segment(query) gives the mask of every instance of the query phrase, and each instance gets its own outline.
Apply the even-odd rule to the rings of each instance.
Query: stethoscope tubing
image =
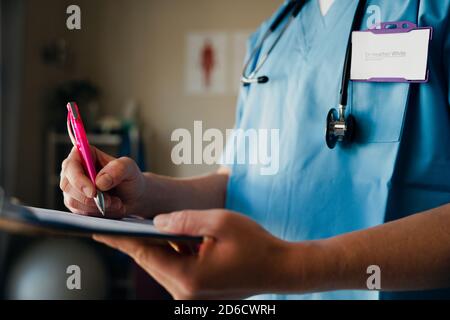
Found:
[[[270,79],[266,76],[257,77],[257,75],[266,61],[281,39],[286,31],[298,15],[306,2],[306,0],[291,0],[270,26],[256,46],[244,66],[241,80],[244,85],[248,85],[254,83],[261,83],[259,84],[267,83]],[[263,46],[266,41],[276,30],[289,13],[292,13],[287,23],[286,23],[274,42],[264,55],[256,62],[256,65],[248,76],[246,73],[251,63],[255,63],[257,55],[259,55]]]

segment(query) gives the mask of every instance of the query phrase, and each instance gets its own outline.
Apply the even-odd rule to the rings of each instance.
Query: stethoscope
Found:
[[[345,143],[349,143],[353,140],[355,128],[355,118],[351,114],[346,117],[345,112],[348,100],[348,90],[350,78],[352,51],[352,45],[351,38],[352,32],[357,30],[361,24],[364,16],[367,0],[360,0],[358,4],[347,44],[347,48],[344,63],[340,92],[339,105],[337,109],[333,108],[328,112],[326,123],[326,133],[325,138],[327,146],[332,150],[338,142]],[[269,82],[269,77],[265,75],[258,75],[262,67],[286,31],[301,11],[307,0],[291,0],[285,7],[270,26],[252,52],[244,67],[241,82],[246,86],[253,84],[263,84]],[[290,13],[290,18],[281,31],[271,46],[263,56],[259,58],[257,64],[254,59],[259,55],[265,42],[277,29],[281,23]],[[252,63],[256,64],[251,72],[248,75],[247,71]]]

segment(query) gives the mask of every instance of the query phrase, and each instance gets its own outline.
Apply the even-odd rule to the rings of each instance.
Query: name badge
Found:
[[[355,81],[374,82],[413,82],[422,83],[428,81],[428,63],[429,45],[432,38],[432,27],[419,28],[413,23],[406,21],[400,22],[391,22],[383,23],[380,29],[376,29],[364,31],[357,31],[352,33],[352,55],[351,80]]]

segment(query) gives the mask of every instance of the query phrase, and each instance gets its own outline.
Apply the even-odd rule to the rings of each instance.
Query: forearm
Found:
[[[199,210],[215,208],[223,208],[225,204],[226,191],[228,179],[228,172],[222,169],[210,175],[184,179],[179,179],[156,175],[149,173],[145,173],[146,183],[146,189],[143,195],[142,203],[147,209],[146,211],[152,216],[157,214],[189,209],[194,209]]]
[[[367,279],[371,275],[367,273],[367,268],[372,265],[380,266],[381,272],[381,290],[386,291],[402,291],[435,289],[450,286],[450,205],[435,209],[373,228],[344,235],[324,240],[289,245],[289,272],[294,276],[286,287],[289,292],[311,292],[350,289],[358,289],[367,290]],[[292,279],[299,279],[296,283],[292,285]]]

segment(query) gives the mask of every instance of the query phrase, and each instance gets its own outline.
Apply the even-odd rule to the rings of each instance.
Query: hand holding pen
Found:
[[[78,147],[75,146],[67,158],[63,162],[61,174],[60,187],[63,192],[65,205],[71,211],[78,214],[91,215],[99,215],[100,210],[96,204],[95,198],[100,191],[103,194],[105,215],[109,218],[120,218],[129,215],[144,215],[146,210],[144,195],[146,191],[146,179],[133,160],[125,157],[117,159],[93,147],[88,146],[89,154],[91,155],[92,167],[101,169],[92,179],[89,173],[83,157]]]
[[[67,120],[67,125],[68,133],[70,137],[72,143],[77,149],[83,161],[84,166],[85,170],[88,174],[91,181],[94,185],[97,175],[95,164],[92,158],[91,150],[80,114],[76,103],[72,102],[67,104],[68,113]],[[105,201],[104,197],[103,192],[97,189],[96,194],[94,197],[94,201],[101,214],[104,216],[105,214]]]

